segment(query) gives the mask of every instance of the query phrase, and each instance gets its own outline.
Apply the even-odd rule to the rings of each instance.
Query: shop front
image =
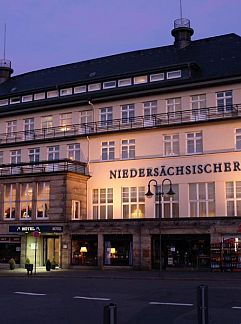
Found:
[[[98,260],[97,256],[98,244],[98,235],[72,235],[71,244],[71,265],[78,266],[97,266]]]
[[[125,234],[127,235],[104,235],[104,266],[132,266],[133,264],[133,239],[132,235],[131,235]]]
[[[0,236],[0,264],[8,263],[8,261],[12,258],[15,260],[16,264],[20,264],[21,246],[21,238],[17,236]]]

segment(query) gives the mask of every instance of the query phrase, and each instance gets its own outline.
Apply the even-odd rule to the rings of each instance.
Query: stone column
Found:
[[[97,254],[98,262],[98,266],[100,270],[103,270],[103,265],[104,249],[104,241],[103,234],[98,234],[98,250]]]

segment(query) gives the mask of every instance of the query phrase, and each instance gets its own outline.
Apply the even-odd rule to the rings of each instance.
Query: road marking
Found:
[[[44,296],[47,294],[36,293],[22,292],[13,292],[16,294],[28,295],[35,296]]]
[[[231,308],[233,309],[241,309],[241,307],[235,306],[233,307]]]
[[[72,298],[77,299],[79,299],[92,300],[108,301],[111,299],[109,298],[103,298],[91,297],[77,296],[76,296]]]
[[[149,302],[149,304],[154,305],[163,305],[178,306],[193,306],[193,304],[183,303],[175,303],[159,302]]]

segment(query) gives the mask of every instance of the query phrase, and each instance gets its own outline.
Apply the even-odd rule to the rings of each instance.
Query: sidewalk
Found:
[[[46,271],[45,267],[41,267],[36,269],[36,275],[34,271],[29,277],[44,278],[84,278],[107,279],[124,279],[151,280],[181,280],[204,281],[241,281],[241,272],[227,272],[195,271],[165,271],[161,272],[157,271],[145,271],[123,270],[114,270],[110,269],[106,270],[89,269],[57,269],[49,271]],[[17,268],[13,270],[5,269],[0,269],[0,277],[27,277],[27,273],[26,269],[22,268]]]

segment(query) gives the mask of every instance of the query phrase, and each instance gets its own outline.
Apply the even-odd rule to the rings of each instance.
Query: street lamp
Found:
[[[161,253],[162,249],[161,238],[161,223],[162,213],[161,198],[165,195],[164,190],[164,185],[167,181],[169,184],[169,188],[168,192],[166,192],[167,195],[172,196],[175,194],[175,193],[172,188],[172,183],[170,179],[168,178],[164,178],[159,186],[155,179],[151,179],[148,184],[148,188],[146,193],[145,194],[145,195],[147,198],[151,198],[155,195],[158,199],[158,213],[157,215],[157,210],[156,208],[155,215],[156,213],[155,217],[158,218],[159,218],[160,224],[160,235],[159,233],[160,239],[160,271],[162,271],[162,262]],[[151,184],[153,181],[155,188],[155,192],[154,194],[151,190]],[[158,186],[161,189],[159,190],[158,191]]]

